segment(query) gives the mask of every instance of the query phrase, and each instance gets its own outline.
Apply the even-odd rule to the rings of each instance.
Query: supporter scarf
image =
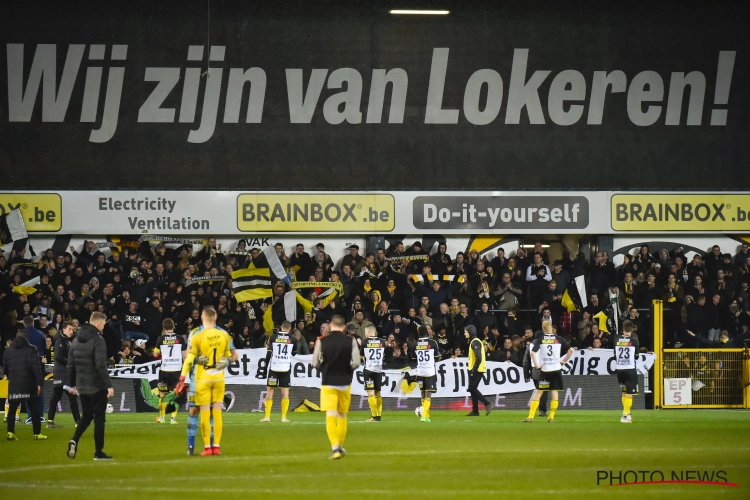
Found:
[[[322,298],[326,297],[335,291],[342,295],[343,291],[343,284],[340,282],[301,282],[292,282],[290,285],[293,290],[308,288],[329,288],[317,296],[318,298]]]
[[[377,297],[377,299],[372,299],[373,305],[374,303],[373,312],[377,312],[378,304],[382,301],[380,293],[376,290],[374,291],[373,291],[372,295]]]
[[[94,243],[94,245],[88,254],[93,255],[102,248],[117,248],[119,245],[113,242],[103,242],[99,243]]]
[[[393,295],[396,289],[396,288],[395,284],[394,286],[387,286],[387,290],[390,295]]]
[[[466,281],[463,275],[435,275],[431,274],[423,276],[419,275],[413,275],[412,280],[416,282],[424,282],[425,278],[430,281],[456,281],[459,283],[463,283]]]
[[[226,281],[227,277],[225,276],[211,276],[209,277],[198,277],[192,278],[186,281],[184,285],[188,286],[196,284],[211,284],[217,282],[221,282]]]
[[[428,261],[430,257],[427,255],[413,255],[409,256],[386,257],[386,260],[391,262],[396,261],[415,261],[419,260]]]
[[[166,243],[187,244],[192,244],[207,245],[209,240],[204,239],[200,239],[192,240],[172,237],[166,236],[148,235],[144,235],[139,238],[139,243],[146,241],[158,241]]]
[[[358,276],[359,277],[361,277],[367,275],[372,278],[378,278],[384,274],[383,272],[378,273],[377,275],[372,272],[368,269],[364,267]]]
[[[33,262],[22,262],[20,263],[16,263],[11,265],[10,270],[11,273],[15,272],[16,269],[20,267],[37,267],[38,264]]]

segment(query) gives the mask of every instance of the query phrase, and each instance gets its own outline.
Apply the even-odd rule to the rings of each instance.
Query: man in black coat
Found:
[[[57,406],[61,399],[67,385],[67,366],[70,348],[75,333],[74,326],[71,322],[63,322],[61,331],[54,338],[55,352],[53,376],[53,394],[48,408],[47,427],[52,428],[59,427],[54,422]],[[80,421],[80,416],[77,397],[75,395],[68,393],[68,398],[72,415],[76,424]]]
[[[3,358],[3,373],[8,379],[8,400],[9,408],[7,424],[7,440],[17,441],[14,431],[16,422],[14,416],[21,402],[25,401],[32,420],[34,440],[43,440],[48,438],[41,434],[41,410],[39,406],[39,396],[42,390],[43,379],[39,367],[39,354],[37,349],[28,342],[27,333],[24,329],[19,329],[10,347],[6,349]]]
[[[89,324],[83,326],[78,332],[69,352],[67,368],[68,384],[72,386],[71,394],[80,394],[83,408],[83,414],[73,437],[68,445],[67,455],[71,458],[75,458],[80,438],[93,420],[95,427],[94,435],[95,443],[95,451],[94,460],[111,460],[112,457],[103,452],[105,429],[105,415],[108,398],[113,396],[114,392],[107,368],[106,345],[101,335],[106,323],[106,315],[94,311],[91,316]]]

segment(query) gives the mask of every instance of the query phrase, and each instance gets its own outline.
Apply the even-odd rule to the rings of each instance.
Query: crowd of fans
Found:
[[[407,365],[418,326],[426,326],[440,345],[444,358],[465,356],[467,345],[462,330],[471,323],[486,341],[490,359],[521,364],[525,345],[546,319],[573,345],[579,348],[609,347],[610,333],[603,331],[600,312],[605,312],[617,322],[630,318],[645,350],[651,343],[648,309],[654,298],[666,302],[665,339],[669,345],[678,342],[690,347],[742,346],[750,326],[748,307],[748,246],[745,242],[735,256],[714,247],[706,254],[687,259],[681,247],[654,252],[645,245],[616,268],[607,252],[598,251],[590,263],[581,252],[572,259],[568,252],[552,263],[540,242],[528,252],[523,246],[507,253],[500,247],[492,259],[483,258],[475,251],[449,256],[443,243],[432,256],[416,241],[407,249],[403,243],[361,255],[356,244],[336,263],[319,243],[311,256],[301,244],[289,252],[280,243],[274,247],[281,262],[300,282],[341,282],[342,292],[319,299],[326,286],[298,290],[313,309],[299,307],[293,333],[300,354],[311,352],[315,338],[326,333],[332,315],[345,314],[350,335],[362,338],[366,327],[373,324],[387,343],[386,366]],[[213,305],[219,313],[217,324],[231,333],[237,348],[263,347],[271,332],[265,314],[269,307],[275,328],[286,318],[282,297],[290,286],[280,281],[273,285],[273,297],[238,304],[232,289],[231,273],[263,255],[259,249],[248,249],[243,239],[233,251],[221,252],[213,237],[196,252],[191,244],[173,245],[143,243],[112,248],[107,256],[91,241],[80,250],[56,254],[50,250],[33,257],[24,252],[0,253],[0,331],[3,349],[13,339],[24,317],[33,317],[36,327],[47,336],[46,359],[54,360],[52,339],[67,320],[77,327],[86,322],[94,310],[109,317],[104,336],[112,363],[142,363],[152,360],[151,352],[164,318],[174,319],[177,333],[186,336],[199,322],[201,306]],[[579,312],[568,312],[562,298],[578,275],[586,278],[588,305]],[[40,282],[26,292],[21,285],[38,276]]]

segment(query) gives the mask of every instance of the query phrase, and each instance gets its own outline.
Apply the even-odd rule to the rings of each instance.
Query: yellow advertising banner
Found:
[[[62,199],[60,195],[55,193],[0,193],[0,217],[13,210],[20,209],[28,232],[56,232],[62,229]]]
[[[750,231],[750,194],[633,194],[614,194],[611,198],[611,227],[615,231]]]
[[[385,232],[394,230],[395,220],[395,198],[389,194],[307,194],[279,193],[277,194],[240,194],[237,199],[237,229],[243,232],[316,232],[325,231],[348,232]]]

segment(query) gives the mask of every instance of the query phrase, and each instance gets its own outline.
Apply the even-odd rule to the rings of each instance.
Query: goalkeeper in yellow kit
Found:
[[[195,363],[195,404],[200,408],[201,420],[201,433],[204,444],[204,450],[201,455],[220,455],[220,443],[222,435],[223,423],[222,406],[225,388],[224,371],[229,364],[231,339],[225,331],[216,328],[215,324],[217,313],[212,307],[206,307],[202,313],[203,330],[195,332],[191,339],[187,357],[184,362],[179,383],[174,392],[180,393],[185,390],[184,380],[191,368]],[[211,444],[211,411],[212,401],[213,405],[213,448]]]

